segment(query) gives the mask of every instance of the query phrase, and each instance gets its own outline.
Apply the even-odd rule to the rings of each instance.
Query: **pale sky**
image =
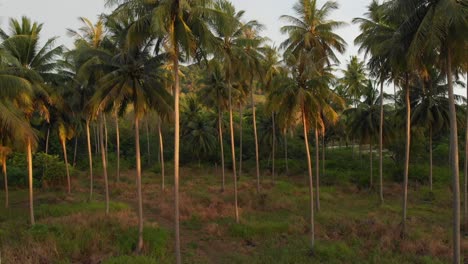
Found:
[[[12,17],[19,18],[24,15],[44,24],[43,29],[43,37],[59,36],[57,44],[63,44],[68,47],[72,47],[72,39],[66,35],[66,28],[76,29],[81,26],[77,18],[82,16],[90,19],[96,22],[98,14],[111,11],[104,7],[104,0],[0,0],[0,25],[4,30],[7,29],[8,19]],[[231,0],[238,10],[246,10],[244,18],[247,20],[256,20],[265,25],[266,29],[264,33],[274,43],[278,46],[286,37],[279,32],[280,27],[286,23],[278,18],[285,14],[294,15],[292,7],[297,0]],[[351,24],[352,19],[356,17],[362,17],[365,12],[367,6],[371,0],[338,0],[340,8],[331,14],[331,18],[335,20],[346,22],[348,24],[336,32],[347,42],[348,46],[346,53],[339,57],[341,64],[340,68],[344,68],[350,56],[358,54],[357,48],[353,44],[354,39],[359,33],[358,26]],[[387,87],[386,92],[393,92],[393,88]],[[320,6],[325,0],[319,0]],[[458,88],[456,93],[463,93]]]
[[[104,0],[0,0],[0,25],[3,29],[7,29],[8,19],[12,17],[19,18],[24,15],[44,24],[43,29],[43,37],[59,36],[58,44],[63,44],[71,48],[72,40],[66,34],[66,28],[70,28],[77,29],[80,25],[78,17],[83,16],[95,21],[98,14],[108,11],[104,6]],[[296,0],[232,0],[237,9],[246,11],[245,20],[257,20],[266,26],[265,35],[278,46],[286,37],[279,32],[280,27],[286,23],[280,21],[279,16],[286,14],[293,15],[292,7]],[[353,46],[353,41],[358,32],[358,28],[350,23],[352,18],[360,16],[365,12],[366,6],[371,0],[339,0],[340,9],[332,14],[333,19],[345,22],[349,24],[337,32],[345,39],[348,44],[347,52],[339,58],[343,64],[349,59],[349,56],[356,54],[358,50]]]

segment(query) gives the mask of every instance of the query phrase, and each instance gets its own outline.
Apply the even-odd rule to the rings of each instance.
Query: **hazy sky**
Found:
[[[70,47],[73,41],[66,35],[66,28],[77,28],[81,25],[76,18],[83,16],[95,21],[98,14],[108,11],[104,6],[104,0],[0,0],[0,25],[3,29],[7,29],[8,19],[12,17],[19,18],[24,15],[44,24],[43,29],[43,37],[59,36],[58,44],[64,44]],[[285,36],[280,34],[279,29],[284,23],[278,18],[284,14],[293,14],[292,7],[296,0],[232,0],[237,9],[246,11],[245,19],[249,20],[256,19],[267,27],[264,33],[277,45],[282,42]],[[353,40],[358,32],[358,28],[350,23],[352,18],[360,16],[365,12],[366,6],[371,0],[339,0],[340,9],[332,14],[333,19],[345,22],[349,24],[337,32],[345,39],[348,44],[348,48],[346,54],[341,57],[342,64],[348,60],[350,55],[355,55],[357,51],[353,44]]]

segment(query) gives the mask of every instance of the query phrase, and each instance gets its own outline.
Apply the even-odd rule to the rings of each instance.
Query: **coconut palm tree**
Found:
[[[442,63],[441,67],[446,74],[448,87],[450,131],[450,145],[453,194],[453,263],[461,263],[460,248],[460,202],[459,171],[457,125],[455,102],[455,98],[453,90],[453,77],[454,62],[462,63],[458,65],[466,65],[466,56],[460,61],[453,59],[455,54],[461,54],[459,51],[465,50],[467,38],[465,33],[467,25],[467,13],[468,7],[464,1],[438,0],[439,1],[418,0],[404,1],[398,0],[394,0],[391,12],[399,12],[406,15],[407,19],[402,23],[399,29],[400,34],[409,40],[409,60],[412,65],[417,65],[421,62],[421,58],[427,55],[427,51],[439,50],[439,59]]]
[[[421,89],[417,93],[419,96],[414,100],[415,106],[412,116],[412,123],[416,126],[422,127],[427,130],[429,141],[429,161],[430,165],[429,176],[429,184],[431,192],[433,188],[432,155],[432,143],[433,135],[445,129],[449,126],[449,117],[448,100],[446,97],[447,87],[444,82],[444,77],[437,72],[435,68],[431,68],[428,78],[420,79],[417,88]]]
[[[289,36],[280,46],[285,49],[285,54],[291,54],[295,57],[298,64],[297,70],[299,71],[298,75],[300,76],[305,72],[305,68],[309,67],[308,71],[317,73],[316,76],[320,76],[322,69],[334,62],[337,63],[340,61],[336,58],[335,52],[343,53],[346,45],[344,40],[333,31],[344,24],[343,22],[331,20],[329,18],[330,13],[338,8],[338,4],[333,1],[328,1],[319,8],[316,0],[309,0],[305,1],[298,1],[293,8],[298,17],[286,15],[280,17],[291,24],[282,27],[281,32]],[[312,61],[313,67],[307,64],[305,56]],[[319,205],[319,195],[317,198],[317,205]],[[317,114],[321,110],[317,108]],[[319,191],[317,187],[317,195]]]
[[[360,100],[366,85],[367,79],[365,69],[364,62],[358,60],[357,56],[352,56],[349,62],[348,62],[346,70],[342,70],[343,76],[340,81],[343,85],[349,95],[353,98],[353,103],[355,107],[360,104],[361,100]]]

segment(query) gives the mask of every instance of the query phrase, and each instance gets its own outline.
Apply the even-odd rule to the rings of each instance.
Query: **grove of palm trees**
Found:
[[[7,26],[0,28],[0,163],[2,168],[0,220],[0,263],[392,263],[468,263],[468,118],[467,61],[468,4],[467,0],[369,0],[366,12],[351,21],[360,31],[351,44],[338,33],[347,23],[332,19],[332,14],[341,9],[337,1],[296,0],[292,11],[278,18],[281,22],[282,43],[274,43],[264,32],[270,26],[249,18],[229,0],[105,0],[107,11],[96,18],[78,17],[81,27],[65,29],[74,46],[66,48],[44,34],[45,23],[29,17],[9,17]],[[343,55],[354,44],[360,51],[343,61]]]

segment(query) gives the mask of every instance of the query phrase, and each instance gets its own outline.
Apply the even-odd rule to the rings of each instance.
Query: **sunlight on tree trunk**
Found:
[[[2,169],[4,177],[5,196],[5,208],[9,208],[9,194],[8,183],[7,166],[6,161],[7,163],[7,158],[5,157],[3,157],[2,165]]]
[[[116,114],[115,118],[116,134],[116,152],[117,163],[116,174],[117,182],[121,181],[120,180],[120,133],[119,122],[119,118],[117,114]]]
[[[312,164],[311,160],[309,147],[308,136],[307,124],[304,110],[302,110],[302,118],[304,137],[304,145],[305,143],[307,161],[309,178],[309,190],[310,204],[309,202],[310,210],[310,230],[311,248],[312,252],[314,250],[315,240],[314,219],[314,208],[313,187],[313,181]]]
[[[162,185],[162,190],[166,189],[165,188],[165,173],[164,154],[164,149],[163,138],[161,126],[162,119],[158,120],[158,127],[159,143],[160,157],[161,167]]]
[[[73,163],[73,166],[76,166],[77,149],[78,141],[78,137],[77,135],[75,136],[74,147]]]
[[[275,161],[276,155],[275,151],[276,143],[276,132],[275,115],[273,111],[272,113],[272,151],[272,181],[274,184],[275,180]]]
[[[28,171],[29,191],[29,201],[30,221],[31,225],[35,225],[34,211],[33,196],[33,178],[32,149],[32,144],[31,139],[29,136],[27,139],[27,153]]]
[[[455,102],[453,86],[452,66],[451,55],[450,51],[447,48],[446,71],[448,86],[449,102],[450,136],[451,167],[452,175],[453,206],[453,263],[461,263],[460,248],[460,197],[459,168],[457,124]]]
[[[288,146],[287,139],[287,135],[285,132],[284,139],[284,145],[285,159],[285,163],[286,175],[290,174],[289,173],[288,158]]]
[[[370,161],[369,159],[370,165],[370,189],[373,189],[373,155],[372,144],[372,140],[370,140],[369,145],[369,157]]]
[[[228,91],[229,97],[229,114],[230,130],[231,148],[232,162],[233,162],[232,166],[234,185],[234,199],[235,215],[236,223],[239,223],[238,202],[237,187],[236,162],[235,149],[234,130],[233,119],[232,98],[232,86],[230,82],[231,81],[228,81],[229,93]]]
[[[150,143],[149,126],[149,122],[147,117],[145,124],[146,126],[146,133],[147,149],[147,153],[148,157],[147,160],[147,164],[149,165],[151,164],[151,160]]]
[[[67,190],[68,194],[71,194],[71,181],[69,171],[69,167],[67,155],[66,143],[66,139],[60,139],[64,156],[65,163],[66,167],[67,185]]]
[[[258,194],[260,191],[260,177],[259,158],[259,153],[258,136],[257,132],[256,115],[256,108],[253,93],[253,89],[251,89],[251,98],[252,112],[253,128],[254,132],[255,150],[256,170],[256,176],[257,182],[256,186],[257,192]],[[251,85],[250,85],[252,88],[252,78],[251,81]]]
[[[429,133],[429,160],[430,164],[429,179],[430,191],[434,190],[433,189],[433,163],[432,138],[433,137],[432,132],[432,126],[430,126]]]
[[[409,75],[407,72],[405,79],[405,84],[406,94],[405,98],[406,102],[406,132],[405,155],[404,173],[403,192],[403,203],[402,222],[402,226],[401,235],[404,237],[406,234],[406,229],[407,207],[408,185],[409,159],[410,159],[410,151],[411,129],[411,111],[410,98]]]
[[[324,177],[325,175],[325,159],[326,149],[325,138],[325,134],[323,134],[322,139],[322,172],[321,177]]]
[[[223,137],[222,126],[222,114],[220,109],[218,107],[218,129],[219,133],[220,149],[221,161],[222,179],[222,189],[221,189],[224,193],[225,187],[225,170],[224,151]]]
[[[320,191],[319,187],[320,179],[319,174],[320,176],[320,167],[319,148],[320,144],[319,139],[319,135],[317,125],[318,125],[316,122],[316,126],[314,130],[315,134],[315,157],[316,177],[316,200],[315,198],[316,206],[316,211],[320,211]]]
[[[239,166],[238,179],[240,179],[242,175],[242,165],[243,147],[243,107],[241,104],[239,107],[240,120],[239,133]]]
[[[50,124],[47,129],[46,140],[45,153],[48,154],[49,146],[50,130]]]
[[[107,164],[107,160],[105,148],[104,139],[104,132],[103,115],[101,115],[99,125],[99,136],[101,152],[102,164],[103,168],[104,184],[105,189],[106,209],[106,215],[110,214],[109,213],[109,192],[108,183]]]
[[[383,188],[383,128],[384,118],[383,97],[384,97],[383,88],[384,82],[382,77],[380,88],[380,110],[379,131],[379,193],[380,203],[382,204],[384,203]]]
[[[179,216],[179,152],[180,136],[179,138],[180,130],[179,93],[180,92],[179,81],[179,69],[178,54],[179,54],[177,45],[174,45],[174,52],[175,54],[173,59],[174,83],[174,120],[175,124],[174,129],[174,208],[175,230],[175,245],[176,263],[181,264],[180,239]]]
[[[88,153],[89,165],[90,183],[90,194],[89,199],[91,202],[93,195],[93,169],[92,150],[91,144],[90,133],[89,120],[86,120],[86,131],[87,141]]]
[[[141,156],[140,149],[139,126],[139,122],[136,112],[135,114],[135,118],[134,122],[135,126],[135,141],[136,161],[137,183],[138,206],[138,239],[137,252],[140,253],[143,248],[143,215],[142,194],[141,171]]]
[[[106,161],[108,164],[108,131],[107,126],[106,115],[107,114],[103,113],[103,122],[104,126],[105,146],[105,153]]]

